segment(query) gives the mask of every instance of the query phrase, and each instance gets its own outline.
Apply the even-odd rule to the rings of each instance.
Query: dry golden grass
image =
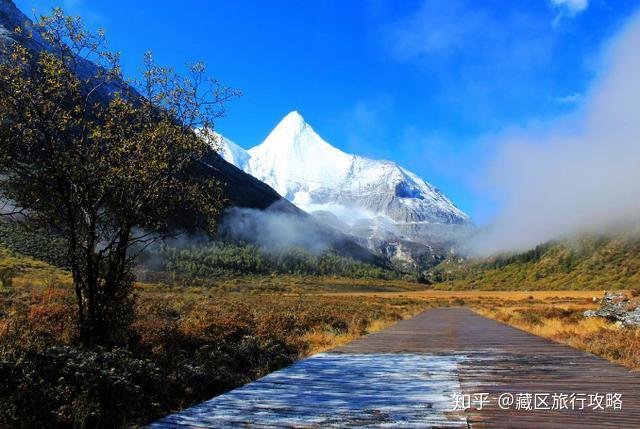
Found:
[[[566,320],[556,317],[542,318],[539,324],[532,324],[524,320],[520,317],[509,317],[505,315],[505,311],[500,309],[474,309],[479,314],[497,320],[502,321],[510,325],[542,337],[548,338],[552,338],[560,333],[568,335],[584,335],[595,332],[601,329],[618,329],[617,326],[612,324],[601,318],[585,318],[574,324],[568,324]],[[560,306],[557,308],[567,308],[567,306]]]
[[[550,291],[503,291],[471,290],[446,291],[444,290],[423,290],[421,291],[410,291],[374,292],[368,291],[330,292],[323,292],[322,295],[341,296],[382,297],[391,298],[400,298],[423,299],[429,300],[434,299],[483,299],[490,298],[502,300],[522,300],[532,298],[537,300],[544,299],[559,299],[563,298],[572,299],[590,299],[594,297],[601,298],[605,291],[556,290]]]
[[[401,294],[376,297],[372,295],[365,297],[338,293],[321,295],[298,292],[276,292],[269,288],[261,289],[261,285],[277,283],[277,278],[270,277],[266,279],[241,278],[236,285],[254,281],[258,283],[246,293],[206,287],[176,287],[138,282],[135,287],[139,311],[133,329],[139,330],[142,340],[154,337],[150,332],[161,332],[168,326],[179,331],[181,335],[198,336],[205,332],[219,331],[223,337],[230,331],[254,330],[258,336],[269,338],[276,336],[299,349],[299,358],[340,346],[368,333],[384,329],[399,320],[408,318],[435,304],[421,299],[398,298]],[[53,325],[47,320],[55,316],[69,322],[74,306],[70,275],[66,272],[34,259],[0,254],[0,262],[21,267],[10,290],[0,291],[0,334],[0,339],[15,334],[9,328],[29,332],[44,330],[53,341],[73,342],[74,327],[72,322],[54,332],[46,331]],[[317,283],[318,279],[298,279],[286,276],[285,282],[300,281],[309,286]],[[328,279],[331,289],[337,284],[343,285],[346,279]],[[367,287],[374,284],[362,279],[354,287]],[[40,327],[39,321],[47,322]]]
[[[480,314],[542,337],[550,339],[596,355],[635,370],[640,370],[640,329],[623,328],[602,318],[585,318],[582,314],[586,309],[598,307],[597,303],[574,302],[570,303],[550,299],[543,303],[533,302],[528,305],[522,301],[488,306],[478,302],[472,306],[473,310]]]
[[[0,268],[13,268],[16,272],[16,276],[13,280],[14,287],[26,287],[35,286],[39,288],[44,287],[50,288],[52,285],[57,284],[71,285],[71,277],[69,273],[46,263],[29,257],[13,255],[5,249],[0,248]]]
[[[385,292],[391,291],[400,292],[425,290],[425,285],[409,280],[386,280],[367,278],[355,278],[328,276],[298,275],[283,274],[261,275],[248,274],[248,275],[230,277],[225,276],[202,279],[195,278],[175,285],[169,284],[165,287],[181,289],[187,284],[189,289],[198,290],[215,291],[219,293],[316,293],[320,291],[330,293],[350,292],[354,291]],[[138,283],[142,287],[149,284],[153,289],[153,283]]]
[[[302,340],[309,345],[304,355],[312,355],[330,350],[346,344],[364,335],[380,331],[396,323],[396,320],[375,319],[370,324],[365,333],[354,330],[350,330],[345,333],[335,332],[337,331],[315,329],[307,334],[303,335]],[[411,316],[411,313],[406,316]]]
[[[313,278],[290,276],[265,276],[222,280],[224,287],[170,287],[153,284],[137,283],[136,290],[142,306],[153,308],[159,305],[172,309],[168,312],[181,319],[181,329],[198,334],[205,329],[230,323],[227,319],[216,317],[227,312],[215,302],[244,303],[246,311],[265,312],[273,321],[264,320],[261,324],[266,332],[281,323],[283,317],[295,316],[299,321],[302,314],[312,314],[314,306],[321,306],[348,322],[344,328],[336,329],[325,323],[311,324],[300,330],[291,325],[292,332],[281,332],[288,342],[297,344],[300,358],[343,345],[363,335],[386,328],[398,320],[410,317],[418,312],[431,307],[467,305],[483,315],[503,322],[540,336],[562,342],[634,368],[639,368],[640,350],[635,332],[629,342],[629,330],[623,331],[602,319],[584,319],[581,315],[584,310],[597,307],[592,298],[601,298],[605,291],[560,291],[414,290],[421,285],[402,281],[358,280],[335,278]],[[29,306],[26,317],[33,324],[40,320],[48,326],[62,314],[59,295],[70,293],[70,279],[68,273],[36,260],[22,257],[14,257],[5,253],[0,258],[4,264],[14,264],[20,268],[20,274],[15,280],[11,298],[2,305],[6,311],[11,301]],[[139,326],[160,324],[161,319],[142,316],[144,320],[138,320]],[[366,318],[366,324],[346,317],[357,308],[360,318]],[[5,320],[0,319],[0,334],[5,335],[10,327]],[[242,316],[232,315],[230,320],[241,320]],[[68,338],[71,333],[65,333],[62,337]]]

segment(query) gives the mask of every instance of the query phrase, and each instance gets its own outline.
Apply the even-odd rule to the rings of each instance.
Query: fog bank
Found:
[[[486,173],[491,187],[504,198],[504,205],[494,222],[479,233],[468,245],[472,253],[484,255],[502,251],[521,250],[549,240],[587,231],[598,231],[622,225],[635,224],[640,218],[640,14],[636,14],[611,44],[604,59],[602,72],[586,96],[577,116],[577,126],[557,123],[542,130],[527,129],[500,142],[497,156]]]
[[[334,237],[327,236],[327,231],[321,227],[310,218],[300,215],[280,210],[277,203],[265,210],[234,207],[228,210],[224,217],[219,229],[220,234],[234,239],[252,243],[271,253],[278,252],[285,252],[292,247],[300,247],[318,256],[332,247]]]

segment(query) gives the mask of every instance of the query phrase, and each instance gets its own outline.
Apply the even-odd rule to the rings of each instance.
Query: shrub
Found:
[[[134,416],[140,408],[158,409],[158,397],[164,393],[164,378],[159,368],[149,360],[134,358],[131,353],[121,349],[89,351],[79,350],[71,347],[59,346],[42,351],[30,349],[6,351],[0,355],[0,372],[3,378],[0,388],[0,423],[9,427],[36,427],[67,426],[104,428],[121,426]]]
[[[518,310],[520,320],[524,323],[530,325],[534,326],[538,326],[543,323],[541,314],[534,309],[526,309],[522,310]]]
[[[18,270],[14,267],[0,267],[0,285],[4,288],[8,289],[12,287],[14,278],[18,275]]]

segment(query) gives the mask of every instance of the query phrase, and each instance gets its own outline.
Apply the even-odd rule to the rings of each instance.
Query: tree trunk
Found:
[[[123,228],[118,234],[117,240],[113,249],[102,256],[95,248],[91,251],[83,251],[73,263],[73,278],[78,304],[78,320],[80,339],[83,345],[90,347],[112,343],[122,337],[131,319],[133,308],[129,293],[133,284],[127,262],[127,253],[130,234],[130,228]]]

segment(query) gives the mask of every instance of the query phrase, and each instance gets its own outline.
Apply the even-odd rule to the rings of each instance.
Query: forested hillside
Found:
[[[301,248],[291,248],[286,251],[271,252],[248,243],[224,241],[217,240],[186,247],[158,246],[142,254],[138,261],[137,271],[141,280],[187,283],[194,279],[209,279],[221,276],[263,275],[278,274],[309,275],[326,275],[356,278],[399,279],[403,274],[393,269],[365,263],[331,251],[316,255]],[[63,239],[47,234],[40,230],[27,228],[18,224],[0,223],[0,246],[30,257],[47,262],[58,267],[66,268]]]
[[[506,254],[484,259],[475,259],[449,258],[429,272],[428,278],[439,288],[517,289],[624,289],[640,285],[640,234],[620,233],[612,235],[583,235],[575,239],[545,243],[523,253]]]
[[[252,274],[264,275],[275,274],[316,275],[321,276],[325,275],[360,278],[395,279],[401,276],[400,272],[365,263],[331,252],[320,254],[313,254],[301,248],[291,248],[284,252],[269,252],[251,244],[216,241],[207,245],[185,248],[179,248],[164,246],[148,254],[141,261],[141,268],[154,268],[158,274],[186,280],[196,278],[214,278],[220,276],[234,276]]]
[[[16,224],[4,222],[0,222],[0,246],[14,251],[49,263],[55,266],[66,268],[67,264],[64,255],[64,240],[45,233],[44,231],[37,229],[31,229]]]

